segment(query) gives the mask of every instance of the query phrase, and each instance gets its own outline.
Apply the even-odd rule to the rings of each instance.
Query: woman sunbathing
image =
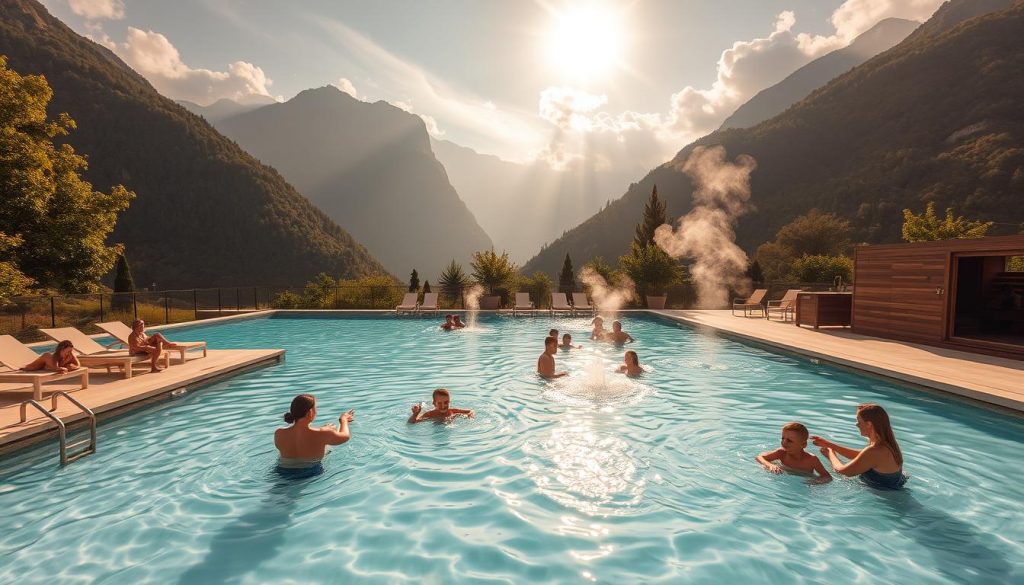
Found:
[[[45,353],[29,364],[21,368],[22,371],[34,371],[45,370],[62,373],[78,369],[81,365],[74,353],[72,342],[68,340],[60,341],[54,351]]]

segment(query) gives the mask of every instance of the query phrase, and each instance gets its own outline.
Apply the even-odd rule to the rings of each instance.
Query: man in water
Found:
[[[441,325],[441,328],[447,331],[452,330],[455,326],[453,318],[455,317],[451,314],[446,314],[446,319],[445,323]]]
[[[617,344],[622,344],[636,341],[629,334],[623,331],[621,322],[616,320],[612,325],[612,331],[606,335],[606,339],[611,342]]]
[[[442,420],[448,420],[458,415],[464,415],[471,418],[474,417],[474,411],[470,409],[459,409],[450,407],[450,395],[447,389],[439,388],[434,391],[432,397],[434,409],[423,413],[421,404],[418,403],[412,406],[412,415],[408,421],[410,423],[416,423],[427,419]]]
[[[467,325],[463,322],[462,322],[460,317],[458,314],[454,314],[456,315],[453,315],[454,322],[454,328],[459,329],[467,327]]]
[[[548,336],[545,340],[544,352],[538,357],[537,370],[538,374],[547,379],[552,379],[567,376],[567,372],[556,372],[554,355],[557,353],[557,338]]]

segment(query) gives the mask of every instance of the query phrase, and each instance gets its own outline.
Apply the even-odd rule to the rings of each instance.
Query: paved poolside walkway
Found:
[[[148,373],[148,366],[137,364],[132,379],[124,379],[119,371],[109,374],[102,368],[91,368],[89,389],[81,389],[77,378],[43,385],[43,406],[51,408],[51,394],[61,390],[66,391],[95,412],[98,418],[105,413],[167,394],[175,390],[203,384],[246,368],[279,362],[283,358],[284,350],[210,350],[204,359],[201,352],[189,352],[187,363],[180,364],[176,355],[172,356],[171,368],[159,373]],[[20,403],[32,399],[32,389],[13,384],[0,383],[0,452],[9,451],[40,439],[56,441],[56,425],[35,408],[28,407],[26,423],[20,423]],[[66,422],[81,420],[86,416],[66,399],[60,398],[55,414]],[[88,425],[84,421],[72,427],[77,436]]]
[[[768,321],[763,318],[733,317],[730,310],[665,310],[656,312],[695,326],[710,328],[725,335],[747,340],[864,371],[1024,412],[1024,361],[996,357],[854,334],[845,328],[823,328],[816,330],[796,326],[791,322]]]

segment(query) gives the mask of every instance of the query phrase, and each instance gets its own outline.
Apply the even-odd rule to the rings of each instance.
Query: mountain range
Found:
[[[384,272],[384,267],[357,241],[293,188],[274,169],[264,166],[197,116],[162,95],[109,50],[73,32],[34,0],[4,0],[0,5],[0,53],[8,57],[8,66],[22,74],[43,74],[54,91],[50,114],[68,112],[78,125],[67,141],[89,160],[85,178],[105,192],[113,184],[123,184],[138,195],[120,219],[110,240],[123,243],[137,282],[156,283],[159,288],[302,283],[321,271],[348,278]]]
[[[679,168],[697,146],[723,146],[731,159],[743,153],[757,160],[757,169],[751,174],[751,211],[738,220],[737,241],[748,253],[772,237],[782,225],[813,208],[836,213],[850,220],[857,242],[898,242],[903,208],[920,210],[931,200],[941,209],[949,205],[971,218],[999,221],[992,233],[1016,231],[1024,218],[1024,115],[1018,105],[1024,101],[1024,42],[1024,2],[1007,0],[952,0],[902,42],[830,82],[778,116],[750,128],[720,130],[684,148],[672,160],[656,168],[619,199],[542,250],[524,268],[555,274],[567,252],[578,264],[598,255],[611,260],[626,251],[653,185],[667,203],[669,216],[679,216],[691,210],[693,184]]]
[[[474,251],[491,248],[493,244],[450,183],[444,167],[434,156],[423,119],[384,102],[366,103],[332,86],[303,91],[287,102],[270,105],[215,121],[216,128],[263,162],[274,167],[305,196],[358,239],[394,274],[405,275],[415,269],[425,278],[435,277],[450,259],[466,263]]]
[[[247,97],[236,100],[228,98],[222,98],[211,104],[205,106],[186,100],[177,100],[177,103],[193,113],[202,117],[212,124],[229,117],[250,111],[268,105],[278,103],[275,99],[269,96],[251,94]]]

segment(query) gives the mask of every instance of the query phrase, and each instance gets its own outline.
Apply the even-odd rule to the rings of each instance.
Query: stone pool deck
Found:
[[[48,410],[51,406],[51,393],[64,390],[94,411],[98,419],[120,410],[166,396],[175,391],[209,383],[243,370],[281,362],[285,353],[283,349],[260,350],[211,350],[204,359],[201,352],[188,352],[186,364],[179,363],[176,355],[172,356],[171,367],[159,373],[148,373],[148,366],[137,364],[131,379],[125,379],[116,368],[110,375],[102,368],[91,368],[89,389],[81,389],[77,378],[44,384],[42,403]],[[28,406],[26,423],[20,423],[20,404],[32,398],[32,388],[13,384],[0,383],[0,453],[12,451],[42,440],[56,441],[56,425],[35,408]],[[84,414],[67,400],[60,397],[55,414],[67,423],[73,423],[69,432],[79,433],[88,426]]]
[[[697,327],[709,329],[726,336],[779,349],[934,390],[954,394],[1024,413],[1024,361],[996,357],[854,334],[846,328],[823,328],[816,330],[796,326],[791,322],[768,321],[763,318],[733,316],[729,310],[664,310],[655,312]]]

